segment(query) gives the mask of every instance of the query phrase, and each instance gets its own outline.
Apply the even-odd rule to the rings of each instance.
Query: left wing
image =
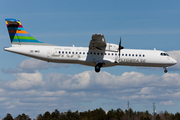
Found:
[[[106,46],[106,42],[104,36],[105,35],[99,34],[93,34],[92,36],[92,40],[90,42],[89,46],[89,50],[105,50]]]

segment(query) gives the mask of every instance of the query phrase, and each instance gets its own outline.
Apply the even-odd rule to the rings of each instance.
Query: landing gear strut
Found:
[[[167,67],[164,67],[164,72],[167,73],[168,72]]]
[[[97,73],[100,72],[100,68],[102,67],[103,63],[98,63],[97,65],[96,63],[95,70]]]

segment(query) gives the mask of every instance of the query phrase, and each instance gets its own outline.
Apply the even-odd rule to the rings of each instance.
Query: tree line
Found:
[[[90,111],[90,110],[82,112],[77,111],[73,112],[70,110],[69,110],[66,112],[60,112],[56,109],[55,111],[51,113],[48,111],[43,114],[39,114],[35,120],[153,120],[153,115],[148,112],[149,111],[141,112],[133,111],[130,107],[130,109],[124,111],[119,108],[116,110],[114,110],[112,109],[107,112],[106,112],[101,108]],[[158,114],[156,114],[156,120],[180,120],[180,113],[174,113],[176,114],[168,113],[166,110],[165,112],[161,112]],[[21,114],[14,118],[10,115],[12,114],[7,113],[6,117],[3,118],[3,120],[31,120],[31,119],[28,114],[27,116],[24,112],[21,116]]]

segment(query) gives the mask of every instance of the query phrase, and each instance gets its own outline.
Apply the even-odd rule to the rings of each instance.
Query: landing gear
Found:
[[[100,66],[98,65],[95,66],[95,71],[98,73],[100,70]]]
[[[168,72],[167,67],[162,67],[164,68],[164,72],[167,73]]]
[[[95,70],[97,73],[100,72],[100,68],[102,67],[103,63],[98,63],[97,65],[96,63]]]

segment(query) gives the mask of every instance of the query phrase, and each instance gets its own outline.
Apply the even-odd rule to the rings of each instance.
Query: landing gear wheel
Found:
[[[166,69],[163,71],[166,73],[169,71]]]
[[[97,73],[100,72],[100,67],[101,66],[97,65],[95,66],[95,70]]]
[[[98,63],[97,65],[96,63],[95,70],[97,73],[100,72],[101,67],[105,64],[103,63]]]

